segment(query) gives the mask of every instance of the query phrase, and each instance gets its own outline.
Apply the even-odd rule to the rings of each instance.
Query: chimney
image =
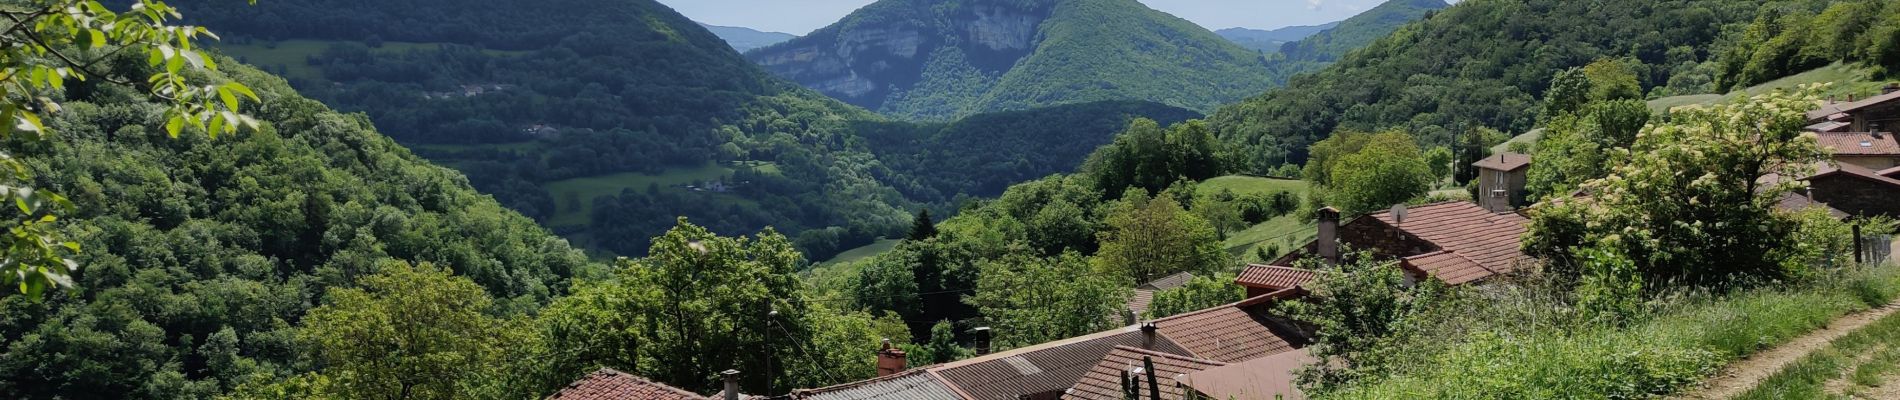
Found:
[[[1158,328],[1155,322],[1151,321],[1143,323],[1140,329],[1143,334],[1143,349],[1152,350],[1154,349]]]
[[[979,327],[972,329],[976,337],[976,343],[975,350],[977,355],[985,355],[990,353],[991,347],[991,328],[986,326],[984,327]]]
[[[877,353],[877,375],[880,377],[892,375],[903,371],[907,368],[906,352],[900,349],[893,348],[890,340],[887,338],[882,340],[882,347]]]
[[[1330,264],[1335,264],[1339,262],[1338,238],[1339,211],[1331,207],[1326,207],[1317,211],[1318,226],[1317,231],[1317,253]]]
[[[739,391],[738,375],[740,371],[730,369],[720,373],[724,381],[724,387],[723,396],[724,400],[739,400],[740,396]]]

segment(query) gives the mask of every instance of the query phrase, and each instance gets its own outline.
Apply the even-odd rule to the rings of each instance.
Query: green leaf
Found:
[[[261,102],[261,100],[252,89],[241,83],[233,81],[225,83],[224,86],[232,90],[245,95],[253,101]]]
[[[239,104],[237,99],[230,88],[227,86],[219,86],[216,91],[228,110],[239,110]]]
[[[107,43],[107,39],[105,33],[99,30],[87,30],[90,34],[91,44],[90,42],[91,47],[95,49],[103,47]]]
[[[178,138],[184,125],[184,119],[182,115],[173,114],[168,120],[165,127],[168,134],[171,138]]]

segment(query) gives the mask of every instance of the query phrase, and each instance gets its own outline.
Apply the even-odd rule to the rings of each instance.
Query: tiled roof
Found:
[[[1189,354],[1187,350],[1162,335],[1155,335],[1150,346],[1142,346],[1148,340],[1138,327],[1132,326],[1096,334],[1007,351],[946,364],[929,369],[951,385],[976,400],[1013,400],[1019,396],[1059,392],[1068,389],[1100,360],[1117,346],[1148,348],[1166,353]]]
[[[1892,133],[1882,133],[1878,134],[1864,133],[1814,133],[1819,143],[1824,147],[1831,149],[1834,155],[1859,156],[1900,156],[1900,140]]]
[[[1317,360],[1303,349],[1207,369],[1203,371],[1190,373],[1182,380],[1185,384],[1201,394],[1214,399],[1263,399],[1304,400],[1304,396],[1296,384],[1296,372],[1302,367]]]
[[[1194,275],[1188,272],[1181,272],[1175,274],[1153,280],[1138,286],[1142,289],[1159,290],[1165,290],[1179,287],[1185,285],[1194,278]]]
[[[1504,152],[1499,154],[1482,159],[1472,164],[1474,166],[1480,168],[1503,171],[1513,171],[1528,166],[1531,162],[1531,156],[1522,154]]]
[[[1493,213],[1473,203],[1462,201],[1454,201],[1423,205],[1410,208],[1404,221],[1396,221],[1389,210],[1369,215],[1390,226],[1396,227],[1436,246],[1441,250],[1455,253],[1490,270],[1500,273],[1509,273],[1530,260],[1520,250],[1520,238],[1526,230],[1529,221],[1523,216],[1513,213]]]
[[[1175,400],[1184,398],[1184,390],[1175,383],[1178,376],[1225,365],[1225,363],[1123,346],[1117,346],[1075,383],[1064,399],[1123,400],[1121,381],[1124,372],[1130,372],[1130,378],[1141,377],[1144,396],[1148,391],[1145,374],[1135,375],[1131,371],[1144,366],[1144,358],[1153,359],[1154,373],[1162,399]]]
[[[1155,291],[1153,290],[1136,288],[1133,292],[1128,301],[1126,307],[1132,314],[1139,317],[1151,306]]]
[[[1814,200],[1802,194],[1792,192],[1783,195],[1777,204],[1776,208],[1784,211],[1797,212],[1812,208],[1822,208],[1832,216],[1837,219],[1844,219],[1852,216],[1845,212]]]
[[[1813,111],[1809,111],[1806,115],[1810,121],[1816,121],[1832,119],[1835,114],[1850,113],[1859,109],[1900,99],[1900,92],[1895,92],[1869,97],[1860,101],[1833,103],[1827,104]]]
[[[1832,176],[1851,176],[1882,184],[1900,186],[1900,179],[1884,176],[1868,168],[1848,163],[1824,163],[1818,168],[1818,173],[1804,180],[1812,180]]]
[[[798,400],[870,400],[881,399],[904,400],[958,400],[962,398],[952,388],[925,369],[914,369],[904,372],[874,379],[815,389],[800,390],[793,393],[790,398]]]
[[[1285,289],[1301,285],[1313,279],[1317,272],[1311,270],[1281,266],[1265,265],[1248,265],[1246,269],[1236,278],[1235,283],[1244,286],[1273,289]]]
[[[1459,285],[1474,282],[1498,275],[1498,272],[1489,269],[1468,258],[1452,251],[1438,251],[1404,258],[1402,263],[1406,268],[1421,272],[1431,277],[1450,285]]]
[[[708,398],[682,389],[676,388],[608,368],[603,368],[577,381],[548,397],[552,400],[624,400],[628,399],[655,400],[703,400]]]
[[[1186,354],[1201,358],[1227,362],[1240,361],[1288,351],[1304,345],[1311,341],[1291,320],[1267,314],[1261,304],[1263,298],[1278,298],[1278,292],[1259,296],[1242,302],[1188,313],[1154,321],[1162,335],[1188,350]]]

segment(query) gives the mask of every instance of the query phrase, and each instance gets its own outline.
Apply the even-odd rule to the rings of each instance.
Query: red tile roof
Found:
[[[1459,285],[1478,281],[1498,275],[1500,273],[1489,269],[1468,258],[1452,251],[1439,251],[1408,257],[1401,260],[1401,264],[1404,268],[1422,273],[1450,285]]]
[[[626,399],[657,400],[703,400],[708,398],[683,389],[676,388],[608,368],[603,368],[577,381],[548,397],[552,400],[622,400]]]
[[[1317,272],[1310,270],[1290,267],[1251,264],[1236,278],[1235,283],[1243,286],[1272,289],[1274,290],[1290,288],[1301,285],[1313,279]]]
[[[1118,346],[1105,356],[1069,390],[1063,399],[1123,400],[1121,381],[1124,372],[1130,372],[1129,377],[1140,377],[1142,381],[1144,398],[1148,392],[1145,374],[1135,375],[1132,370],[1144,367],[1144,358],[1152,359],[1156,378],[1162,399],[1174,400],[1184,398],[1184,390],[1175,383],[1178,376],[1225,365],[1218,361],[1208,360],[1123,346]]]
[[[1845,219],[1851,216],[1850,214],[1817,201],[1803,194],[1790,192],[1784,195],[1777,203],[1776,208],[1784,211],[1795,212],[1803,211],[1812,208],[1819,208],[1825,210],[1831,216],[1837,219]]]
[[[1531,156],[1522,154],[1504,152],[1482,159],[1472,164],[1474,166],[1480,168],[1503,171],[1512,171],[1526,167],[1531,164]]]
[[[1262,399],[1305,400],[1304,395],[1296,385],[1297,370],[1317,360],[1304,350],[1298,350],[1226,365],[1187,374],[1183,381],[1188,386],[1201,394],[1214,399]]]
[[[1206,359],[1228,362],[1240,361],[1289,351],[1307,344],[1311,340],[1293,321],[1266,313],[1264,303],[1283,297],[1277,292],[1259,296],[1238,303],[1197,311],[1154,321],[1162,335],[1188,350],[1186,354]]]
[[[1404,221],[1395,220],[1390,210],[1368,215],[1387,225],[1398,228],[1436,246],[1441,250],[1452,252],[1492,271],[1499,273],[1510,273],[1531,260],[1520,250],[1520,239],[1527,229],[1528,219],[1515,213],[1493,213],[1473,203],[1462,201],[1453,201],[1424,205],[1410,208]]]
[[[1117,346],[1148,348],[1167,353],[1191,354],[1164,335],[1155,335],[1151,346],[1143,346],[1147,339],[1138,327],[1131,326],[1109,331],[997,353],[928,368],[952,386],[972,398],[981,400],[1000,399],[1015,399],[1019,396],[1058,393],[1071,387],[1100,360]]]
[[[1837,156],[1900,156],[1900,140],[1892,133],[1882,133],[1878,135],[1867,133],[1830,133],[1814,132],[1819,144],[1829,149]]]

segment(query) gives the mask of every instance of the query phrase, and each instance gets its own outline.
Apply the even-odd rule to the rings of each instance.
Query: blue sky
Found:
[[[1268,29],[1294,25],[1313,25],[1344,19],[1377,5],[1385,0],[1139,0],[1151,7],[1194,22],[1210,29],[1241,27]],[[658,0],[697,21],[716,25],[737,26],[802,35],[836,21],[852,11],[874,0]]]

